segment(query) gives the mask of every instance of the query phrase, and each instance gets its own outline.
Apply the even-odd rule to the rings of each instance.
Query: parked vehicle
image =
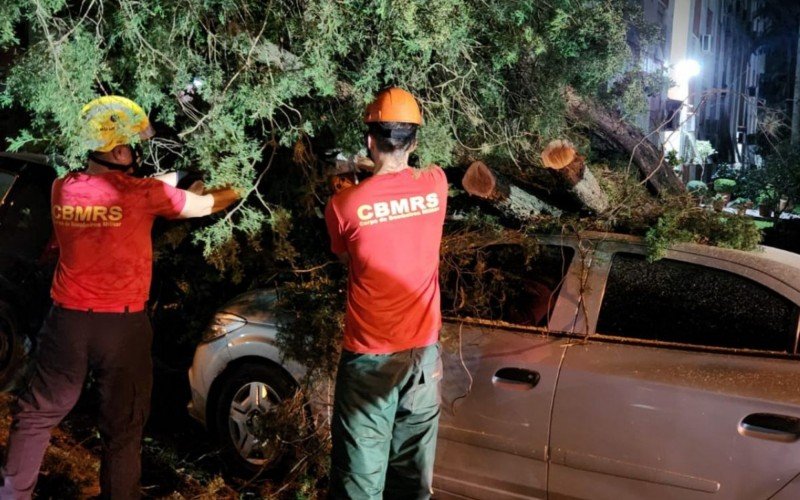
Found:
[[[771,248],[747,252],[690,244],[675,245],[659,262],[649,263],[640,238],[602,233],[588,233],[579,237],[541,236],[540,251],[532,262],[514,255],[520,248],[500,243],[484,250],[499,272],[513,274],[513,291],[490,318],[448,318],[441,334],[445,367],[442,409],[434,484],[438,498],[508,499],[531,498],[568,499],[800,499],[800,256]],[[271,291],[257,291],[241,296],[219,310],[196,352],[190,372],[192,415],[214,431],[237,464],[254,469],[271,464],[278,455],[275,441],[257,433],[257,423],[273,404],[288,396],[304,372],[302,366],[284,362],[275,344],[276,324],[270,309],[276,295]]]
[[[50,302],[49,295],[49,286],[57,254],[48,250],[52,229],[50,214],[50,188],[57,174],[45,155],[0,153],[0,388],[7,388],[30,347],[29,340],[40,326]]]

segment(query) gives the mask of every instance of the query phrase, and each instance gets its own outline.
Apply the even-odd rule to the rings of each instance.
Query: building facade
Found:
[[[695,163],[697,141],[709,141],[717,152],[715,162],[737,165],[759,164],[753,145],[753,136],[758,132],[759,82],[765,70],[765,54],[755,47],[755,39],[765,29],[764,22],[758,15],[762,0],[641,0],[646,21],[661,26],[664,35],[662,44],[649,49],[642,63],[646,72],[662,68],[668,72],[673,84],[665,94],[651,97],[647,129],[659,132],[650,136],[668,151],[674,151],[688,163]],[[687,180],[700,177],[699,169],[690,168],[684,175]]]

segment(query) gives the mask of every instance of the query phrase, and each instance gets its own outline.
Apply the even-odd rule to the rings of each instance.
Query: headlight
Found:
[[[244,318],[230,313],[223,313],[225,312],[216,314],[205,331],[202,338],[202,342],[209,342],[224,336],[229,333],[231,333],[245,326],[247,322]]]

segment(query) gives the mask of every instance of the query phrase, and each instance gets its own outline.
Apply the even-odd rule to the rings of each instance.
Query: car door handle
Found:
[[[493,376],[491,381],[496,387],[513,390],[529,390],[535,387],[538,383],[540,379],[540,374],[535,371],[520,368],[510,367],[500,368]]]
[[[747,416],[741,421],[738,427],[739,434],[750,437],[783,442],[793,442],[800,439],[800,418],[784,415],[765,413],[755,413]]]

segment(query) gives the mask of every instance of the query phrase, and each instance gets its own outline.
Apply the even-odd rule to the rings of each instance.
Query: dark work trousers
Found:
[[[390,354],[373,355],[343,352],[339,365],[336,383],[332,427],[332,459],[329,498],[362,500],[383,498],[409,500],[430,498],[439,418],[440,386],[443,372],[439,344]]]
[[[100,482],[102,497],[114,499],[140,499],[141,443],[143,426],[149,413],[152,382],[152,361],[151,356],[152,330],[146,313],[97,313],[76,311],[53,307],[41,331],[35,367],[28,386],[18,397],[12,409],[13,420],[3,469],[4,483],[0,491],[0,499],[31,499],[51,431],[77,403],[89,368],[94,371],[100,398],[99,428],[102,444]]]

